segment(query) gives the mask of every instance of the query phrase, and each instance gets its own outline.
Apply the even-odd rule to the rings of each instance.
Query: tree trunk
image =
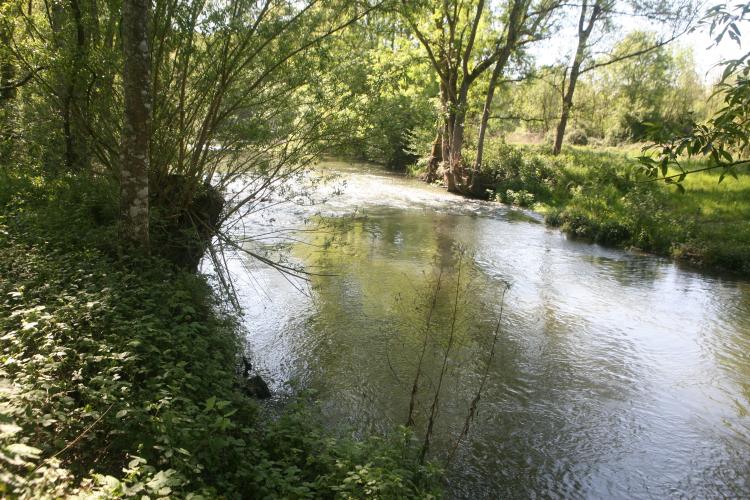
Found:
[[[561,116],[557,128],[553,152],[554,155],[558,155],[561,151],[563,141],[566,127],[573,104],[573,98],[575,89],[580,72],[582,63],[586,53],[588,40],[595,24],[601,11],[601,7],[598,0],[593,5],[590,16],[587,21],[588,4],[587,0],[584,0],[582,4],[578,27],[578,43],[572,66],[570,72],[568,86],[567,90],[563,89]]]
[[[503,50],[494,68],[491,76],[482,114],[478,133],[477,154],[472,170],[469,191],[474,192],[476,185],[476,181],[480,172],[483,159],[483,153],[485,138],[491,111],[491,107],[498,79],[503,72],[511,53],[511,48],[507,45],[505,50]]]
[[[456,101],[454,104],[455,111],[453,121],[451,134],[450,153],[448,157],[448,163],[445,170],[445,181],[449,192],[459,192],[462,188],[464,179],[463,178],[462,151],[465,136],[464,129],[468,102],[468,83],[465,79],[461,87]]]
[[[445,83],[441,81],[440,86],[440,100],[443,113],[443,122],[436,134],[436,138],[433,142],[427,168],[426,181],[431,183],[437,179],[437,170],[440,164],[447,158],[446,153],[447,148],[446,121],[448,116],[449,110],[447,91]]]
[[[453,146],[452,142],[454,137],[454,131],[456,120],[455,114],[452,109],[448,110],[444,125],[442,137],[442,155],[443,177],[444,185],[448,188],[449,192],[455,192],[456,188],[455,181],[452,170],[451,163],[453,155]]]
[[[85,118],[87,105],[86,101],[85,82],[83,71],[87,56],[86,32],[79,0],[70,0],[71,7],[75,29],[75,43],[73,47],[73,58],[71,71],[65,96],[66,100],[64,107],[66,131],[66,160],[68,168],[75,171],[86,170],[89,165],[89,155],[87,145],[87,135],[86,128],[83,122]]]
[[[500,52],[491,76],[478,132],[477,155],[473,166],[469,189],[472,193],[476,188],[476,180],[480,172],[483,159],[483,155],[484,143],[490,115],[492,102],[499,77],[502,75],[513,50],[515,50],[518,39],[519,25],[522,18],[522,9],[525,4],[522,0],[514,0],[508,20],[508,31],[504,45]]]
[[[563,97],[561,113],[560,119],[557,126],[553,154],[557,155],[561,152],[564,136],[572,105],[572,101],[575,85],[571,79],[571,85]]]
[[[442,160],[442,134],[438,131],[432,144],[431,151],[428,162],[425,180],[430,183],[434,182],[436,178],[436,174],[439,164]]]
[[[499,74],[503,70],[497,70],[501,67],[499,61],[493,72],[489,84],[479,128],[477,143],[477,152],[475,161],[472,169],[469,190],[472,194],[476,188],[476,183],[480,173],[483,159],[483,154],[484,144],[494,92]]]
[[[16,89],[13,85],[15,77],[15,67],[11,58],[11,54],[5,48],[10,47],[12,34],[9,21],[0,20],[0,161],[4,162],[10,158],[13,149],[14,125],[14,112],[13,107],[16,94]],[[0,6],[5,2],[0,0]]]
[[[149,187],[148,183],[150,128],[151,124],[151,81],[150,68],[151,64],[148,33],[149,9],[150,0],[124,0],[122,7],[122,22],[124,110],[121,144],[122,149],[121,162],[121,201],[122,235],[128,241],[147,250],[149,241]]]
[[[85,29],[79,0],[71,0],[64,2],[54,2],[49,11],[49,20],[57,53],[57,71],[53,78],[55,82],[54,93],[59,103],[59,114],[62,128],[63,146],[63,160],[66,172],[81,171],[87,161],[86,140],[87,133],[81,119],[85,90],[85,84],[82,72],[86,57]],[[73,27],[73,40],[67,27],[70,22]]]

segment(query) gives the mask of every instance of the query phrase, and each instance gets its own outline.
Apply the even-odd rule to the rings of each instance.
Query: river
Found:
[[[451,452],[490,359],[496,325],[501,315],[500,328],[476,415],[446,474],[450,498],[637,498],[750,496],[750,283],[683,270],[668,260],[572,240],[528,213],[497,204],[462,199],[430,186],[369,166],[332,163],[323,167],[340,173],[338,194],[317,206],[279,205],[244,222],[259,234],[279,228],[292,230],[254,244],[266,250],[284,242],[283,256],[315,273],[308,284],[289,279],[253,260],[236,258],[229,264],[236,281],[248,331],[248,350],[277,395],[314,388],[330,426],[362,432],[385,432],[407,421],[411,389],[426,332],[428,336],[415,415],[417,433],[423,433],[449,345],[430,457],[443,462]],[[433,313],[429,331],[425,325],[431,309]]]

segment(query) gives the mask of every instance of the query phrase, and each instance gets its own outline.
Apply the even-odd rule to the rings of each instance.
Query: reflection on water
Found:
[[[341,167],[346,185],[342,194],[319,208],[324,230],[302,234],[304,242],[291,245],[290,257],[328,276],[314,276],[308,294],[302,294],[276,272],[249,262],[234,262],[241,284],[251,351],[278,391],[284,391],[289,380],[317,390],[329,421],[365,430],[385,430],[405,422],[416,363],[425,333],[425,320],[439,269],[443,270],[428,350],[416,424],[423,427],[448,340],[456,282],[459,249],[465,252],[454,340],[441,397],[440,418],[433,446],[434,458],[445,458],[459,431],[486,364],[504,285],[510,284],[496,353],[474,425],[449,472],[451,496],[462,498],[525,497],[706,497],[750,495],[750,286],[746,283],[712,278],[681,270],[664,260],[572,241],[536,222],[534,215],[519,214],[499,205],[465,201],[424,185],[374,170],[365,173]],[[274,208],[275,223],[290,227],[316,214],[307,207]]]

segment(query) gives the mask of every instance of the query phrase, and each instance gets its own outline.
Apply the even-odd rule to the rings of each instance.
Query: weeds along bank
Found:
[[[361,441],[330,438],[316,422],[315,412],[303,404],[293,404],[278,418],[261,417],[256,403],[238,391],[236,365],[240,343],[236,318],[226,311],[202,276],[178,271],[156,258],[118,258],[109,185],[89,180],[45,181],[0,175],[0,369],[0,498],[57,498],[72,495],[103,497],[251,498],[424,497],[439,496],[437,475],[431,466],[420,466],[407,433]]]
[[[637,249],[673,257],[681,261],[703,268],[750,275],[750,174],[743,172],[737,180],[730,178],[719,184],[719,172],[690,174],[684,182],[686,193],[682,194],[672,187],[646,179],[636,161],[637,151],[600,150],[572,147],[564,149],[560,156],[552,156],[539,146],[512,146],[495,140],[486,147],[481,178],[481,192],[491,199],[518,206],[531,208],[544,214],[548,224],[559,227],[568,234],[599,243]]]

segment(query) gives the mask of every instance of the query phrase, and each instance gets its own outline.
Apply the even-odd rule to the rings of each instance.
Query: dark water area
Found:
[[[339,195],[316,207],[274,206],[272,218],[245,221],[258,235],[274,227],[303,229],[257,245],[286,244],[285,255],[316,273],[309,283],[295,282],[256,262],[238,258],[232,261],[249,332],[248,348],[277,393],[315,388],[330,426],[384,432],[406,422],[411,387],[425,336],[429,334],[416,413],[416,430],[423,431],[446,351],[450,345],[431,457],[439,461],[449,456],[490,358],[495,328],[503,306],[501,326],[476,417],[448,472],[450,498],[637,498],[750,496],[750,283],[680,269],[668,260],[574,241],[540,223],[537,216],[500,205],[458,198],[424,184],[369,167],[332,164],[344,183]],[[436,296],[431,329],[425,322]]]

